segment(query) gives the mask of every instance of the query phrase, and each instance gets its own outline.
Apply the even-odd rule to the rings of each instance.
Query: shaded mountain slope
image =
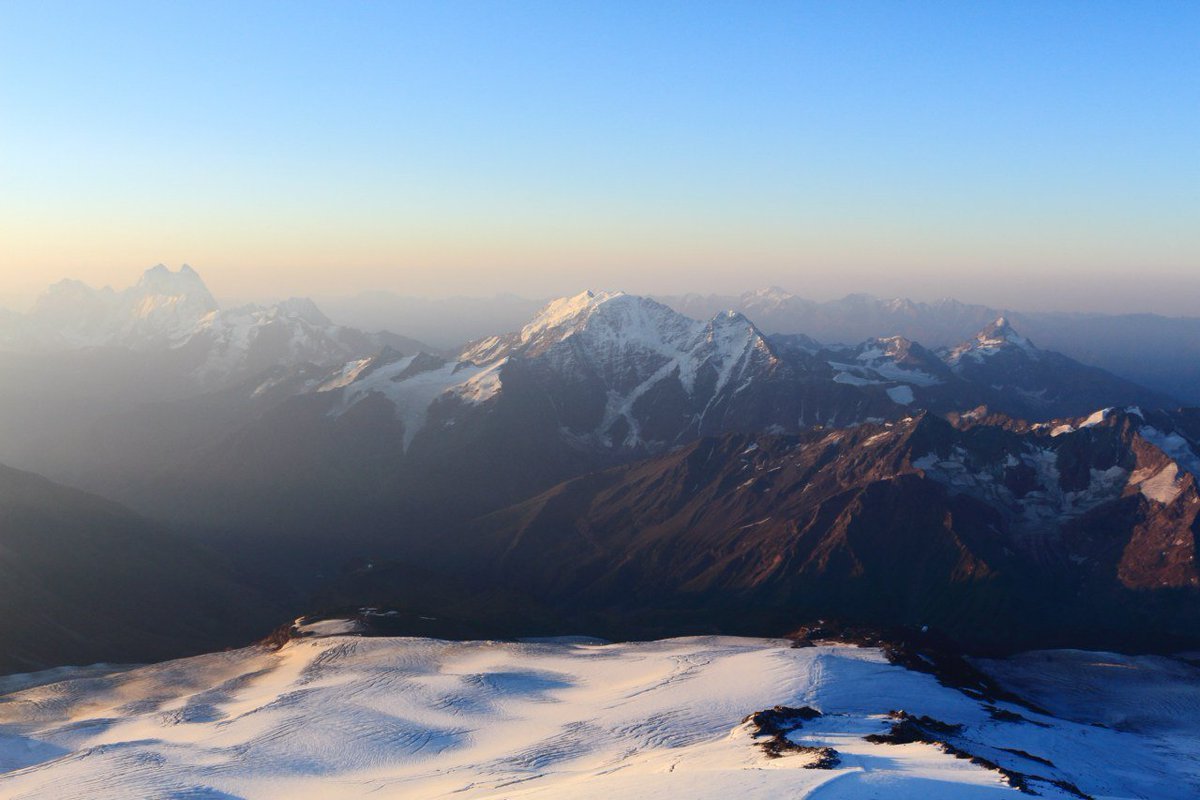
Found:
[[[280,610],[236,581],[230,565],[158,528],[116,504],[56,484],[32,474],[0,466],[0,643],[0,671],[24,671],[56,664],[156,660],[242,644],[267,631]]]

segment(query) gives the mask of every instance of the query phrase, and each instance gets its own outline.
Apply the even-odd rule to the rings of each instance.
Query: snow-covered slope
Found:
[[[456,401],[470,405],[482,404],[494,397],[500,390],[500,372],[507,359],[503,359],[488,365],[480,365],[465,361],[449,361],[422,352],[408,357],[386,352],[378,356],[350,362],[315,389],[318,393],[339,392],[339,397],[332,414],[341,415],[364,399],[377,395],[386,399],[395,408],[395,415],[403,426],[403,448],[407,447],[424,427],[434,402]]]
[[[518,393],[537,393],[558,415],[540,419],[573,443],[589,448],[654,451],[703,433],[734,429],[772,428],[786,431],[835,418],[847,423],[897,408],[881,389],[868,394],[832,383],[829,368],[810,357],[781,357],[747,318],[733,312],[720,313],[707,322],[688,318],[655,301],[623,292],[586,292],[551,302],[519,331],[473,342],[453,361],[438,365],[441,372],[416,378],[406,364],[395,365],[400,374],[389,377],[373,369],[346,380],[357,367],[348,364],[325,388],[344,392],[337,414],[374,393],[390,400],[405,421],[408,440],[417,433],[410,426],[426,419],[431,405],[451,395],[472,399],[473,404],[499,396],[516,384]]]
[[[527,357],[546,355],[563,368],[597,369],[614,390],[626,388],[630,391],[620,401],[627,406],[652,384],[668,376],[676,376],[687,391],[693,392],[704,369],[711,369],[716,379],[711,391],[719,393],[738,371],[745,373],[749,360],[757,357],[765,365],[772,365],[778,360],[758,330],[743,316],[731,312],[719,314],[707,323],[681,315],[654,300],[620,292],[586,292],[551,302],[518,333],[487,339],[468,346],[461,358],[483,364],[517,354]]]
[[[984,701],[939,684],[934,677],[889,664],[879,650],[840,645],[792,649],[786,641],[703,637],[611,646],[586,640],[515,644],[334,636],[295,640],[276,652],[252,648],[132,669],[82,669],[0,679],[0,744],[0,796],[60,800],[118,798],[554,798],[1017,798],[1017,783],[1045,797],[1190,798],[1200,792],[1195,758],[1200,730],[1194,715],[1142,716],[1137,727],[1095,725],[1109,703],[1136,708],[1143,699],[1177,691],[1194,703],[1197,670],[1178,661],[1124,660],[1118,665],[1143,676],[1139,683],[1093,675],[1080,686],[1066,679],[1073,662],[1049,660],[1034,669],[1039,701],[1068,710],[1070,719],[1047,716],[1013,703]],[[746,717],[778,705],[803,710],[774,741]],[[888,733],[916,729],[946,743],[889,743]],[[1028,662],[1005,673],[1017,691],[1027,682]],[[898,709],[916,718],[902,726]]]

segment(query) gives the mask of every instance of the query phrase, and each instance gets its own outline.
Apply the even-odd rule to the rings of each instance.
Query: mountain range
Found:
[[[1200,530],[1200,416],[1194,411],[1174,413],[1105,410],[1084,418],[1033,425],[998,415],[915,415],[890,422],[809,431],[798,436],[733,434],[702,439],[663,456],[576,478],[522,503],[472,522],[462,552],[480,573],[498,582],[517,575],[526,590],[554,605],[597,614],[602,626],[705,630],[717,622],[762,633],[783,630],[801,618],[831,618],[888,625],[933,626],[977,647],[1094,646],[1163,646],[1190,641],[1200,622],[1196,538]]]
[[[851,343],[874,337],[900,335],[934,348],[954,347],[1002,315],[1017,329],[1044,347],[1057,351],[1088,365],[1103,368],[1192,405],[1200,404],[1200,317],[1170,317],[1147,313],[1107,314],[1091,312],[1032,312],[965,303],[949,298],[926,303],[903,298],[880,298],[861,293],[818,303],[775,286],[738,295],[683,295],[658,298],[686,315],[701,316],[730,308],[751,317],[765,332],[785,334],[802,333],[825,342]]]
[[[549,302],[521,324],[450,349],[334,324],[309,300],[223,311],[193,270],[156,267],[125,292],[60,283],[28,314],[7,319],[0,363],[0,460],[127,505],[162,549],[163,574],[187,546],[233,563],[223,597],[268,596],[272,606],[302,614],[330,606],[393,605],[421,632],[522,630],[499,622],[501,607],[558,633],[584,629],[619,637],[691,632],[783,633],[811,618],[836,616],[859,622],[936,626],[974,644],[1001,647],[1072,644],[1124,647],[1200,643],[1195,569],[1197,417],[1168,395],[1041,346],[1023,330],[1022,318],[953,303],[933,307],[854,300],[876,326],[907,315],[933,337],[927,343],[885,328],[850,345],[810,332],[768,333],[750,313],[724,309],[695,319],[659,299],[591,290]],[[831,307],[804,304],[780,292],[748,295],[768,319],[801,309],[818,321]],[[66,636],[45,660],[90,652]],[[979,325],[954,340],[930,319]]]
[[[195,270],[185,264],[176,272],[160,264],[146,271],[135,284],[120,292],[108,287],[96,289],[74,280],[59,281],[40,296],[28,314],[0,319],[0,346],[11,352],[55,353],[100,349],[126,349],[141,353],[171,353],[182,378],[192,378],[192,390],[214,389],[280,365],[339,363],[378,351],[382,347],[422,349],[421,343],[385,332],[368,334],[356,329],[333,324],[310,299],[296,298],[268,306],[250,305],[223,310]]]

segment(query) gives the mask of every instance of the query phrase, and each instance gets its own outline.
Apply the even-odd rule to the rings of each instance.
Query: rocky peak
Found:
[[[1020,353],[1036,359],[1039,352],[1031,341],[1017,333],[1006,316],[1001,316],[984,328],[971,340],[956,347],[949,352],[945,361],[953,367],[966,359],[978,361],[1001,352]]]

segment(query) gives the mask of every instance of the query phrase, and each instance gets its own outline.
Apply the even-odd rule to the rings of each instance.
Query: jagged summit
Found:
[[[720,312],[707,323],[684,315],[653,299],[620,291],[588,291],[551,301],[519,332],[490,337],[468,345],[461,354],[462,360],[478,363],[490,363],[512,355],[535,357],[554,349],[558,344],[570,339],[578,350],[605,359],[619,358],[621,352],[630,355],[637,353],[673,358],[696,349],[702,341],[712,342],[718,330],[729,336],[735,328],[761,341],[761,347],[769,349],[757,328],[741,313],[730,311]]]
[[[882,390],[865,393],[828,381],[828,368],[805,357],[780,355],[750,319],[736,311],[722,311],[707,321],[690,318],[650,298],[619,292],[588,291],[550,302],[521,330],[471,343],[458,356],[455,378],[436,384],[426,378],[418,383],[401,376],[390,384],[338,383],[346,401],[337,407],[338,413],[374,393],[391,401],[402,417],[409,408],[429,409],[450,395],[466,396],[456,388],[464,371],[486,370],[487,389],[471,393],[488,400],[528,392],[544,398],[559,420],[538,419],[534,427],[548,424],[579,448],[657,450],[705,433],[758,427],[794,431],[800,425],[883,415],[895,408]],[[414,414],[405,421],[410,435],[428,417]],[[457,419],[450,428],[464,428]]]
[[[966,357],[977,360],[988,357],[1005,350],[1012,351],[1019,351],[1034,358],[1040,352],[1031,341],[1018,333],[1014,328],[1007,317],[1002,315],[984,328],[972,339],[952,349],[947,358],[947,363],[954,367]]]

